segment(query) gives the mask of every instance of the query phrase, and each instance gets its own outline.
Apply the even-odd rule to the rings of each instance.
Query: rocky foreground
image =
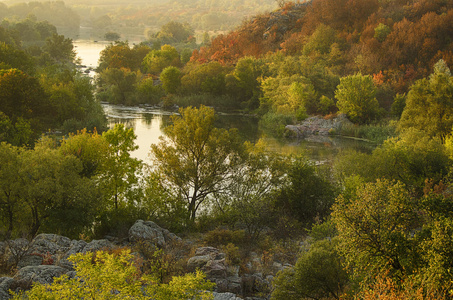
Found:
[[[190,246],[191,242],[183,240],[174,234],[150,221],[139,220],[129,229],[128,240],[119,242],[114,239],[104,239],[87,242],[83,240],[74,240],[54,234],[40,234],[31,241],[24,239],[19,239],[0,242],[0,255],[5,263],[12,265],[17,265],[17,271],[15,277],[0,277],[0,300],[10,299],[9,290],[15,291],[30,288],[33,282],[52,283],[54,278],[66,274],[70,277],[76,276],[72,263],[67,259],[71,254],[84,253],[112,249],[119,246],[133,246],[138,243],[145,243],[150,247],[154,246],[161,249],[165,249],[175,243],[185,243]],[[292,266],[274,262],[265,268],[259,256],[252,252],[246,268],[250,273],[239,275],[239,266],[229,264],[225,253],[215,247],[199,247],[187,261],[187,270],[192,271],[200,269],[206,274],[207,278],[216,284],[214,300],[231,300],[246,299],[251,300],[268,299],[274,276],[279,270]],[[243,295],[258,295],[262,297],[243,297]],[[141,255],[139,252],[134,255]]]

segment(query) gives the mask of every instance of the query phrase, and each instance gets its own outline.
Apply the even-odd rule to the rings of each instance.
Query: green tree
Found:
[[[374,36],[379,42],[383,42],[390,33],[391,31],[390,27],[382,23],[379,23],[377,27],[374,29],[375,33]]]
[[[117,69],[119,68],[108,68],[99,73],[98,84],[98,88],[99,90],[97,96],[101,101],[106,101],[111,103],[120,104],[128,104],[130,105],[135,103],[135,99],[136,85],[138,82],[139,75],[138,73],[125,68]]]
[[[177,68],[173,66],[170,66],[165,68],[160,75],[160,80],[162,81],[162,85],[164,89],[168,94],[172,94],[176,93],[179,88],[181,84],[181,75],[182,77],[181,71]]]
[[[240,94],[239,94],[241,102],[244,102],[244,106],[248,109],[252,110],[258,108],[259,104],[259,98],[261,94],[260,83],[259,79],[265,75],[265,70],[266,68],[263,60],[250,57],[244,57],[239,59],[237,63],[233,72],[234,77],[237,79],[237,85],[240,90]]]
[[[344,154],[339,156],[335,167],[336,171],[346,177],[355,175],[359,175],[367,181],[372,182],[379,178],[385,178],[389,180],[399,180],[413,193],[417,195],[422,195],[426,180],[429,179],[437,183],[442,180],[448,173],[451,162],[439,138],[431,138],[421,131],[412,129],[402,133],[399,137],[387,139],[381,146],[376,148],[371,155],[362,153],[353,152],[349,154]]]
[[[412,127],[424,131],[431,136],[437,136],[443,139],[450,133],[453,125],[453,78],[449,69],[444,60],[439,60],[434,67],[434,73],[427,78],[419,80],[411,87],[406,99],[406,105],[401,116],[399,124],[399,129],[403,130]]]
[[[18,225],[19,215],[20,214],[24,204],[20,196],[20,190],[21,190],[19,173],[20,167],[20,155],[21,149],[2,142],[0,145],[0,210],[1,229],[6,229],[5,238],[9,239]]]
[[[173,47],[169,45],[163,45],[160,50],[153,50],[146,55],[143,60],[142,64],[145,70],[149,73],[155,74],[159,74],[165,68],[171,66],[180,67],[180,56],[177,50]]]
[[[187,41],[189,37],[194,35],[194,31],[189,24],[183,24],[179,22],[174,21],[170,21],[161,27],[161,31],[157,34],[157,38],[161,40],[164,43],[178,43]]]
[[[120,206],[124,207],[128,201],[133,201],[134,197],[128,197],[133,191],[138,181],[137,174],[140,169],[141,163],[138,159],[131,157],[131,151],[138,149],[138,147],[135,143],[136,136],[132,128],[127,129],[123,124],[116,124],[113,129],[104,132],[102,136],[108,143],[107,156],[101,170],[99,175],[105,198],[110,205],[110,208],[117,210]]]
[[[61,63],[67,62],[68,63],[73,63],[75,59],[76,55],[72,41],[72,40],[61,35],[54,33],[52,36],[46,39],[46,44],[44,47],[44,51],[47,52],[54,61]]]
[[[337,42],[336,33],[334,29],[328,26],[321,23],[316,29],[313,34],[309,37],[307,42],[304,46],[302,51],[304,55],[308,55],[313,54],[321,55],[328,54],[331,50],[331,45]]]
[[[352,194],[339,195],[333,209],[332,217],[338,229],[339,235],[339,251],[345,259],[346,266],[352,270],[355,277],[364,283],[370,283],[374,275],[388,272],[391,277],[400,279],[410,274],[420,267],[419,253],[422,249],[417,246],[417,235],[413,234],[421,220],[418,212],[419,204],[408,192],[402,183],[385,180],[379,180],[375,182],[358,186]]]
[[[271,300],[296,300],[309,298],[312,299],[327,299],[332,297],[339,300],[345,286],[348,282],[348,276],[342,265],[342,259],[335,248],[338,243],[338,239],[333,239],[332,241],[328,240],[317,241],[310,245],[308,251],[304,251],[297,261],[296,266],[292,269],[286,269],[278,273],[274,285],[274,290],[271,296]]]
[[[34,141],[34,134],[30,126],[30,123],[22,118],[18,118],[14,124],[11,121],[4,113],[0,111],[0,142],[6,142],[14,146],[26,146],[33,145]]]
[[[298,75],[294,75],[289,77],[269,77],[263,80],[261,84],[263,95],[260,99],[260,108],[264,111],[271,111],[280,114],[292,115],[299,120],[306,118],[307,112],[312,113],[317,110],[316,105],[317,96],[312,84],[307,78]]]
[[[47,232],[53,232],[75,238],[86,228],[90,228],[99,205],[99,196],[96,192],[95,183],[86,178],[81,178],[82,163],[75,156],[62,154],[56,149],[52,149],[46,146],[46,140],[42,140],[34,149],[21,152],[20,160],[21,160],[19,173],[21,190],[20,195],[27,208],[23,212],[25,223],[31,236],[37,234],[41,229]]]
[[[376,94],[376,88],[374,85],[372,77],[368,75],[363,75],[359,73],[359,74],[343,77],[340,79],[340,83],[335,92],[335,98],[338,100],[337,105],[341,113],[345,113],[352,122],[361,124],[370,122],[378,118],[380,113],[379,104],[375,96]]]
[[[303,224],[308,227],[318,219],[322,219],[328,216],[330,210],[335,198],[335,189],[328,179],[324,178],[319,173],[315,166],[303,157],[293,157],[291,162],[287,167],[287,181],[280,186],[279,192],[276,197],[276,206],[285,211]]]
[[[65,133],[72,132],[86,128],[92,131],[96,129],[101,131],[105,129],[106,125],[106,121],[103,110],[100,104],[94,97],[94,86],[89,77],[81,74],[70,68],[62,68],[54,66],[50,66],[40,70],[39,81],[49,98],[48,103],[52,111],[55,111],[54,126],[60,128],[63,126]]]
[[[53,122],[54,112],[50,106],[46,94],[36,78],[32,77],[17,69],[11,69],[7,70],[0,70],[0,108],[3,113],[8,116],[12,123],[16,123],[17,118],[21,118],[29,122],[33,130],[36,137],[40,135],[43,130],[49,128]]]
[[[105,33],[104,38],[108,41],[116,41],[120,39],[120,34],[116,33],[118,32],[108,31],[110,32]]]
[[[227,190],[223,193],[216,194],[216,196],[212,211],[228,219],[228,222],[233,225],[238,224],[244,225],[248,234],[252,240],[257,240],[264,229],[269,227],[270,220],[275,220],[277,211],[275,203],[275,196],[279,186],[285,181],[286,171],[290,163],[287,157],[266,150],[266,144],[261,140],[254,145],[246,143],[247,149],[247,156],[242,166],[233,175],[233,179]]]
[[[144,58],[151,50],[149,47],[141,44],[134,46],[132,49],[127,42],[117,41],[115,43],[111,44],[106,47],[101,51],[99,61],[99,65],[96,72],[100,73],[107,68],[118,68],[116,69],[124,68],[128,69],[132,71],[139,71],[141,67],[142,62]]]
[[[95,131],[91,133],[84,129],[74,134],[69,134],[69,137],[63,139],[59,148],[59,151],[65,155],[72,155],[78,158],[82,162],[83,168],[81,171],[81,175],[88,178],[91,178],[100,173],[104,165],[109,146],[108,141]]]
[[[3,41],[0,41],[0,69],[7,69],[14,68],[22,70],[27,72],[31,74],[34,70],[35,65],[31,56],[24,51],[13,45],[7,43]]]
[[[198,210],[207,198],[214,193],[223,191],[241,161],[241,156],[243,149],[236,131],[214,128],[215,113],[213,109],[202,106],[198,109],[190,107],[180,110],[180,116],[172,116],[172,124],[165,129],[166,138],[162,137],[160,143],[151,147],[155,170],[160,176],[164,184],[170,188],[178,199],[186,203],[188,216],[194,222]]]
[[[195,64],[185,67],[186,73],[181,79],[182,88],[184,92],[194,94],[200,93],[200,92],[219,96],[225,93],[225,75],[230,71],[229,67],[224,66],[217,62],[210,62],[205,64]]]
[[[155,105],[160,103],[162,98],[165,96],[165,91],[161,85],[155,85],[153,77],[149,77],[142,80],[136,85],[136,89],[137,101],[140,103],[146,103]]]

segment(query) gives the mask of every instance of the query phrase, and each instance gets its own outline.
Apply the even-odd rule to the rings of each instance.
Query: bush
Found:
[[[235,245],[242,245],[245,241],[245,232],[246,231],[242,230],[217,229],[210,231],[205,234],[203,239],[206,244],[210,246],[216,247],[223,246],[227,245],[231,243]]]
[[[293,124],[296,118],[290,114],[280,114],[272,112],[268,112],[263,116],[259,122],[259,126],[266,132],[273,136],[279,137],[283,137],[285,133],[286,129],[285,130],[286,125]]]
[[[323,240],[316,242],[310,246],[309,250],[301,255],[293,269],[285,269],[277,274],[274,285],[274,290],[271,297],[272,300],[296,300],[308,298],[317,299],[333,297],[338,300],[344,287],[348,281],[347,273],[342,267],[340,258],[335,249],[336,241]]]
[[[381,123],[364,125],[344,125],[341,129],[341,135],[346,136],[365,139],[376,143],[381,144],[388,139],[396,136],[396,123],[393,121],[386,123],[385,122]]]
[[[210,106],[223,110],[236,109],[238,108],[238,104],[236,99],[232,96],[228,95],[213,95],[206,93],[199,93],[201,94],[178,95],[173,95],[174,104],[179,105],[177,106],[184,107],[193,106],[197,107],[201,105]]]
[[[340,79],[340,83],[337,87],[335,94],[337,100],[337,105],[341,113],[345,113],[352,122],[362,124],[375,120],[379,117],[380,111],[379,104],[376,98],[376,88],[374,85],[372,77],[368,75],[364,75],[358,74],[344,77]]]
[[[165,92],[162,86],[160,85],[154,85],[154,81],[151,77],[143,80],[139,83],[138,84],[136,89],[137,93],[136,92],[137,102],[140,103],[144,103],[148,104],[155,105],[159,104],[162,100],[160,100],[164,97],[165,93]]]
[[[132,299],[144,299],[163,300],[172,299],[176,300],[197,299],[213,299],[212,293],[208,292],[215,284],[205,280],[204,274],[200,272],[179,277],[175,277],[167,284],[158,284],[155,279],[156,274],[142,275],[135,259],[128,249],[117,253],[109,253],[101,251],[94,253],[79,253],[69,257],[69,261],[75,264],[76,277],[70,279],[67,274],[55,279],[53,285],[36,283],[31,290],[22,295],[17,293],[13,299],[18,300],[24,296],[28,299],[109,299],[113,298]]]

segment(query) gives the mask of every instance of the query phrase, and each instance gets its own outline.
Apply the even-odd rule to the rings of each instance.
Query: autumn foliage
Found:
[[[444,59],[448,65],[453,64],[453,42],[451,38],[453,31],[453,2],[437,0],[386,1],[370,0],[314,0],[301,3],[288,3],[277,11],[259,15],[245,22],[234,31],[214,38],[210,46],[202,48],[192,56],[192,61],[202,63],[216,60],[222,64],[235,64],[240,57],[247,56],[261,57],[271,52],[281,51],[288,55],[300,54],[311,36],[320,25],[327,25],[335,31],[338,46],[347,62],[340,76],[350,75],[359,72],[366,74],[382,74],[380,79],[385,83],[389,83],[399,92],[405,92],[415,80],[426,76],[432,72],[432,66],[440,59]]]

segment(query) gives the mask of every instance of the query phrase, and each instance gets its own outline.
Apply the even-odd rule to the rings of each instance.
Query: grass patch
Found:
[[[172,95],[172,99],[173,103],[181,107],[195,106],[196,107],[202,105],[214,107],[217,110],[231,110],[238,109],[239,105],[238,101],[234,97],[227,95],[222,95],[218,96],[204,93],[202,94],[178,95]]]
[[[383,121],[379,123],[374,124],[362,125],[344,125],[339,133],[342,136],[358,138],[363,139],[374,142],[380,144],[389,138],[396,136],[396,121],[391,120],[389,121]]]

